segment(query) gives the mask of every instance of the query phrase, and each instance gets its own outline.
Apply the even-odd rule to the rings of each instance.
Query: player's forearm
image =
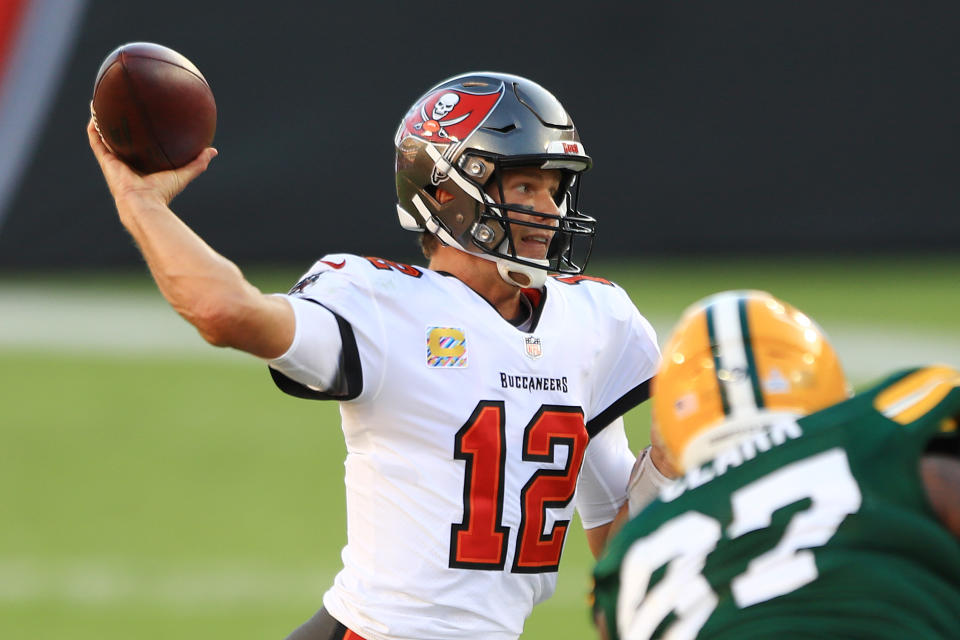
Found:
[[[117,201],[117,208],[122,222],[136,242],[162,294],[175,310],[196,328],[204,339],[217,346],[230,346],[265,357],[279,356],[291,342],[274,325],[283,318],[286,302],[268,299],[247,281],[236,265],[212,249],[162,202],[133,194]]]
[[[585,533],[589,548],[594,558],[598,560],[611,534],[616,533],[612,526],[617,522],[616,518],[613,522],[589,529],[585,529]]]

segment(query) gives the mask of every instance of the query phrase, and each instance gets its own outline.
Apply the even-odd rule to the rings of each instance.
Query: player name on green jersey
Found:
[[[687,490],[694,489],[722,475],[731,469],[741,466],[744,462],[754,459],[758,453],[765,452],[792,439],[800,438],[803,430],[795,420],[782,419],[768,425],[760,425],[757,432],[738,444],[727,449],[706,465],[692,469],[689,473],[664,488],[658,497],[665,502],[670,502],[682,496]]]

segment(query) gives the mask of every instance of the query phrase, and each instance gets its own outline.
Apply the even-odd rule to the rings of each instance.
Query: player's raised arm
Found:
[[[115,202],[121,222],[135,240],[161,292],[174,309],[197,329],[203,338],[214,345],[233,347],[264,358],[272,358],[283,354],[292,342],[295,326],[293,311],[285,299],[263,294],[246,280],[237,266],[215,251],[172,212],[168,205],[192,180],[205,171],[217,152],[212,148],[205,149],[190,163],[177,169],[142,175],[129,168],[104,145],[91,117],[87,128],[88,138]]]

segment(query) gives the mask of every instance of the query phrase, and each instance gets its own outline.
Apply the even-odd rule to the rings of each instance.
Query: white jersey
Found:
[[[346,446],[345,478],[347,498],[348,542],[342,553],[344,567],[322,601],[329,614],[368,640],[472,638],[517,639],[534,605],[552,595],[581,465],[595,447],[586,446],[607,424],[643,400],[660,358],[654,332],[622,289],[606,281],[581,276],[548,278],[528,331],[520,331],[459,279],[436,272],[380,259],[336,254],[319,261],[290,294],[324,306],[337,316],[343,345],[341,367],[345,396],[339,398]],[[273,371],[280,388],[302,397],[328,397]],[[623,501],[632,458],[617,463],[623,475],[616,500]]]

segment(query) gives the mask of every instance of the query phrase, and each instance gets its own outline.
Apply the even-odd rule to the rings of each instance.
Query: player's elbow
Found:
[[[239,331],[243,323],[243,305],[234,300],[221,296],[208,296],[196,302],[189,310],[178,310],[197,330],[203,339],[211,345],[219,347],[232,347],[237,346]]]
[[[195,306],[195,314],[189,319],[204,339],[213,346],[229,347],[264,358],[271,359],[282,355],[292,344],[295,332],[295,317],[292,307],[285,299],[273,296],[265,296],[251,288],[246,291],[214,298],[205,298],[202,304]]]
[[[221,347],[230,347],[234,346],[232,336],[228,326],[224,323],[210,321],[201,323],[195,324],[198,332],[204,340],[212,346]]]

